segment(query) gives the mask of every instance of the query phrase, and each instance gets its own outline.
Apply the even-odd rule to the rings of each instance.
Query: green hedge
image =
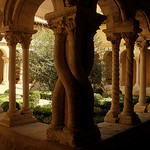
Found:
[[[46,105],[42,106],[37,106],[33,109],[33,113],[34,115],[38,121],[43,123],[50,124],[52,119],[52,105]]]
[[[33,107],[37,106],[38,102],[39,104],[40,96],[40,92],[38,91],[30,91],[29,94],[29,104],[31,108],[35,108]]]
[[[42,99],[46,99],[48,100],[52,99],[52,92],[50,91],[39,91],[40,93],[40,98]]]
[[[9,108],[9,102],[7,101],[5,102],[3,102],[1,106],[1,108],[5,111],[3,112],[7,112],[7,111]],[[17,107],[19,111],[20,110],[20,106],[19,103],[16,102],[16,109]]]

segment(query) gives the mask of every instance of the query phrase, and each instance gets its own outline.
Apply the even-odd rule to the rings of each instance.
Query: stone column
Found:
[[[135,87],[139,88],[140,83],[139,82],[139,71],[140,73],[139,68],[139,56],[137,56],[134,58],[136,62],[136,82],[134,86]]]
[[[119,33],[114,33],[112,37],[108,38],[108,40],[110,40],[112,44],[112,99],[111,108],[104,119],[104,121],[109,122],[118,122],[118,116],[120,112],[119,94],[119,55],[121,36]]]
[[[4,65],[3,78],[3,82],[0,84],[5,85],[8,83],[8,63],[9,61],[7,57],[3,57]]]
[[[139,97],[139,102],[135,105],[134,110],[136,112],[143,112],[143,113],[147,111],[147,105],[148,105],[146,101],[146,54],[148,46],[148,42],[147,41],[143,41],[139,43],[140,49],[140,82]]]
[[[127,33],[122,33],[122,37],[123,37],[126,43],[127,56],[126,59],[126,74],[125,89],[124,106],[123,110],[119,116],[119,122],[125,124],[135,124],[140,123],[140,120],[136,114],[133,110],[133,102],[132,98],[133,82],[133,56],[134,44],[138,36],[137,33],[131,32],[125,32]]]
[[[22,35],[20,40],[21,46],[22,44],[23,54],[23,105],[20,112],[21,112],[21,113],[24,117],[24,122],[27,123],[36,122],[36,120],[33,116],[32,110],[30,109],[29,104],[29,47],[32,35],[33,34],[22,33]]]
[[[105,17],[100,15],[96,15],[96,9],[93,13],[94,17],[90,16],[93,21],[89,21],[88,8],[87,9],[85,15],[82,6],[78,8],[74,7],[64,8],[62,12],[54,12],[46,15],[46,20],[48,20],[50,28],[54,31],[55,35],[55,40],[54,57],[55,67],[59,76],[59,77],[54,89],[52,101],[52,123],[47,130],[47,135],[48,139],[52,140],[61,144],[68,145],[74,147],[84,147],[85,143],[87,146],[87,142],[96,142],[100,140],[100,132],[98,128],[94,123],[93,118],[94,100],[94,96],[92,88],[90,83],[88,77],[92,69],[94,57],[94,47],[93,38],[95,33],[99,26],[101,21],[105,19]]]
[[[5,115],[3,119],[3,120],[0,121],[0,125],[1,124],[5,126],[9,126],[7,127],[18,125],[19,122],[20,124],[20,119],[22,119],[22,117],[16,107],[16,76],[15,71],[16,73],[16,46],[19,41],[18,37],[19,35],[19,33],[17,32],[6,32],[5,34],[5,38],[7,42],[7,44],[9,48],[9,109]]]
[[[120,70],[119,68],[120,74],[120,86],[123,86],[123,67],[121,66],[123,66],[122,62],[123,64],[122,59],[120,59]]]

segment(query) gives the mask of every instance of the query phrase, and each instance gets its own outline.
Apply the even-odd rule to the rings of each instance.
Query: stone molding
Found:
[[[45,15],[45,19],[46,19],[49,25],[53,23],[50,23],[54,21],[52,20],[57,20],[59,18],[71,16],[76,13],[77,9],[76,10],[76,6],[72,6],[74,7],[67,7],[61,10],[59,10],[49,13]]]

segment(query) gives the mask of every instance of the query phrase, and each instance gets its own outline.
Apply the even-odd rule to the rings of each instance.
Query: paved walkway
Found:
[[[37,104],[41,106],[45,105],[52,104],[52,101],[50,100],[40,99],[39,104]]]
[[[23,94],[23,85],[21,84],[16,84],[16,94]],[[0,94],[2,94],[7,90],[9,89],[9,85],[8,84],[6,85],[1,85],[0,83]]]

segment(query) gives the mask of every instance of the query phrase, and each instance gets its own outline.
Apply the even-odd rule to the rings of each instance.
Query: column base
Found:
[[[124,124],[132,125],[141,123],[141,122],[138,116],[135,112],[120,112],[122,113],[118,115],[119,121],[119,123]]]
[[[150,113],[150,104],[148,104],[147,108],[147,112]]]
[[[118,123],[119,121],[118,114],[120,113],[116,112],[112,112],[111,110],[109,111],[108,112],[105,117],[104,120],[105,122]]]
[[[137,103],[134,107],[134,112],[138,112],[143,113],[147,112],[147,108],[148,104],[143,104]]]
[[[7,113],[5,114],[3,119],[1,121],[0,119],[0,124],[4,126],[9,127],[20,125],[21,122],[23,118],[23,116],[21,116],[19,112],[16,110],[12,112],[7,111],[9,112],[5,112]]]
[[[9,83],[5,81],[4,81],[0,84],[3,85],[7,85]]]
[[[30,116],[25,116],[21,115],[19,111],[15,110],[17,111],[9,112],[10,111],[6,112],[7,113],[3,116],[5,117],[1,120],[0,121],[0,125],[7,126],[5,127],[10,127],[22,125],[29,124],[37,122],[37,120],[32,116],[28,117]]]
[[[50,126],[47,130],[47,137],[49,140],[57,142],[61,144],[66,145],[73,147],[82,147],[87,146],[88,143],[98,143],[96,142],[100,141],[100,132],[97,126],[95,126],[92,130],[88,131],[83,131],[76,129],[72,129],[65,127],[63,129],[59,128],[54,128]]]
[[[30,108],[26,108],[22,107],[20,111],[20,114],[24,116],[24,119],[23,119],[25,123],[25,124],[36,123],[37,121],[37,119],[33,116],[33,112]]]

